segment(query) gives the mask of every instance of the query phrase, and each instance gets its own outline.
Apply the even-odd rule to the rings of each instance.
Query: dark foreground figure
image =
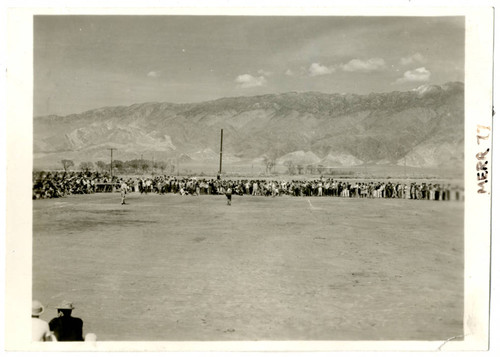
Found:
[[[58,312],[58,317],[51,320],[49,324],[50,329],[54,334],[58,341],[84,341],[83,336],[83,321],[79,318],[72,317],[71,314],[74,307],[72,303],[65,301],[56,307]]]

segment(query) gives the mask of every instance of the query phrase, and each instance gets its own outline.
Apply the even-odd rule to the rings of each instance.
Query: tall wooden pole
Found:
[[[220,160],[219,171],[219,175],[221,175],[222,171],[222,162],[223,146],[223,129],[221,129],[221,133],[220,146]]]
[[[407,178],[406,163],[406,154],[404,157],[404,173],[405,179]]]
[[[109,149],[111,153],[110,170],[111,180],[113,176],[113,150],[117,150],[114,148],[109,148]]]

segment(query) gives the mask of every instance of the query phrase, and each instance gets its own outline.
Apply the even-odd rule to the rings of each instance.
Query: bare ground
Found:
[[[95,332],[101,341],[234,340],[444,340],[463,333],[463,202],[447,202],[377,199],[266,197],[234,197],[232,206],[227,206],[223,196],[182,197],[170,194],[166,196],[131,194],[125,207],[120,205],[120,197],[117,193],[79,196],[33,202],[33,298],[42,301],[48,308],[42,318],[49,320],[55,316],[54,305],[62,300],[72,300],[77,307],[73,314],[84,319],[84,333]]]

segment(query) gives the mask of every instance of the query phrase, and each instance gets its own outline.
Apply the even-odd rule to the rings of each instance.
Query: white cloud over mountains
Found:
[[[335,68],[332,66],[328,67],[328,66],[321,65],[320,63],[312,63],[310,67],[309,68],[309,75],[313,77],[315,76],[326,75],[330,74],[334,72],[335,72]]]
[[[263,76],[253,76],[249,74],[241,74],[243,75],[238,75],[235,80],[235,81],[238,85],[238,87],[243,88],[247,88],[258,87],[266,85],[267,81],[265,77]]]
[[[341,67],[344,71],[351,72],[360,71],[367,72],[379,70],[385,67],[385,60],[382,58],[371,58],[367,60],[362,60],[357,58],[353,59],[346,64],[342,65]]]
[[[302,67],[297,71],[290,68],[286,69],[282,74],[292,77],[311,77],[326,76],[340,71],[351,73],[358,72],[365,73],[386,71],[395,65],[388,66],[385,60],[379,57],[374,57],[367,59],[354,58],[345,63],[327,64],[323,64],[319,62],[314,62],[308,67]],[[274,73],[260,68],[255,75],[249,73],[238,75],[235,80],[239,88],[249,88],[266,86],[268,78]],[[414,69],[405,71],[403,76],[397,79],[394,83],[400,84],[410,82],[425,82],[430,81],[431,73],[426,67],[419,67]],[[420,62],[426,62],[426,59],[419,53],[414,54],[400,59],[400,63],[410,64]]]
[[[309,68],[308,72],[311,77],[331,74],[335,72],[339,69],[346,72],[368,72],[377,71],[385,68],[386,64],[384,58],[372,58],[365,60],[354,58],[345,64],[329,65],[325,65],[318,63],[312,63]],[[289,69],[286,74],[291,73]]]
[[[238,75],[235,80],[239,88],[248,88],[265,86],[267,83],[266,77],[272,76],[272,72],[260,69],[256,72],[261,76],[254,76],[250,74],[246,74]]]
[[[431,72],[424,67],[420,67],[412,70],[406,71],[403,76],[396,81],[396,83],[415,82],[425,82],[429,80],[431,75]]]

